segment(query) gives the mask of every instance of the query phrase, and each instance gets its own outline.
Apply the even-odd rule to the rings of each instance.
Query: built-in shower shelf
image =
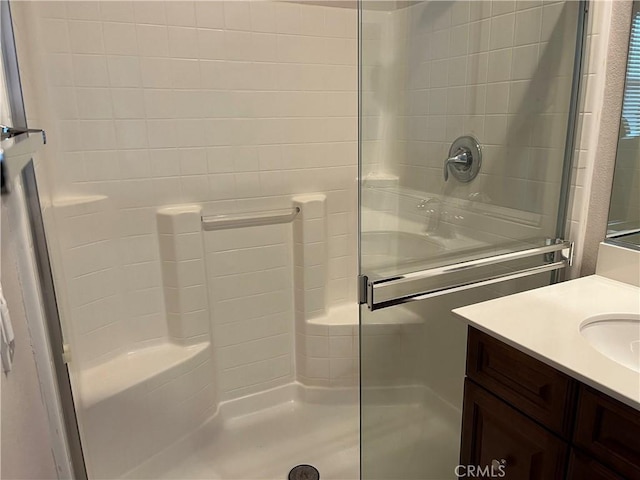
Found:
[[[186,346],[170,343],[166,343],[119,355],[102,363],[81,372],[81,400],[84,407],[88,408],[100,402],[123,393],[128,389],[141,388],[147,393],[164,384],[189,372],[209,357],[208,350],[210,344],[206,342]]]
[[[347,328],[354,328],[353,333],[357,335],[357,330],[359,323],[359,304],[352,303],[330,308],[327,315],[311,319],[307,321],[310,325],[323,326],[327,326],[334,330],[342,327]],[[366,321],[365,325],[390,326],[417,324],[424,323],[423,319],[417,314],[403,307],[399,307],[392,310],[381,310],[372,315],[368,315]]]
[[[96,205],[105,201],[109,198],[104,195],[87,195],[83,196],[66,196],[54,198],[52,204],[54,208],[67,208],[71,209],[75,207],[81,209],[88,205]],[[87,212],[82,210],[78,212],[73,212],[76,214],[89,213],[94,210]]]
[[[391,309],[384,309],[377,311],[372,314],[369,312],[366,317],[363,326],[365,329],[375,327],[377,333],[384,333],[383,329],[386,327],[390,328],[403,326],[404,325],[416,325],[424,323],[424,321],[422,317],[416,313],[402,306]]]
[[[308,320],[308,323],[312,325],[338,326],[353,327],[357,327],[359,320],[358,306],[356,302],[332,307],[327,310],[327,314],[319,317],[313,318]]]

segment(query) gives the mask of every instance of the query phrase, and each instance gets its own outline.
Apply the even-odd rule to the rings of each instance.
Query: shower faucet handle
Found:
[[[479,172],[482,158],[482,151],[479,143],[473,136],[463,136],[456,139],[451,145],[448,156],[444,163],[444,182],[448,181],[450,173],[456,179],[463,183],[469,182],[475,178]]]
[[[448,181],[449,175],[449,170],[450,166],[455,165],[460,166],[464,168],[469,168],[472,160],[472,155],[470,150],[466,148],[462,147],[455,152],[454,156],[449,157],[445,160],[444,169],[444,182]]]

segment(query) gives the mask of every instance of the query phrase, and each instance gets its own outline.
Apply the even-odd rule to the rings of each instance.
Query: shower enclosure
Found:
[[[453,308],[554,282],[568,263],[570,245],[563,240],[585,7],[584,2],[496,1],[348,2],[172,1],[56,1],[11,3],[27,121],[46,130],[48,142],[24,176],[26,190],[40,198],[31,208],[37,245],[45,247],[39,267],[52,276],[51,348],[72,394],[71,452],[87,472],[76,470],[77,478],[284,478],[295,465],[312,464],[324,479],[451,479],[458,460],[466,330],[450,313]]]

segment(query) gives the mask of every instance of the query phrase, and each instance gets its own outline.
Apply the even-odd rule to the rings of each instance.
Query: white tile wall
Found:
[[[364,137],[372,140],[363,146],[365,172],[397,174],[403,186],[452,198],[465,199],[537,213],[547,213],[541,220],[539,236],[553,235],[555,211],[558,197],[568,111],[578,3],[574,2],[527,2],[514,5],[508,2],[423,2],[389,13],[365,12],[363,31],[364,91],[365,116],[363,120]],[[483,146],[483,163],[480,176],[469,184],[443,181],[442,166],[452,141],[463,133],[475,135]],[[395,89],[399,98],[382,94],[386,89]],[[391,54],[377,44],[393,44]]]
[[[204,232],[208,292],[211,306],[210,313],[218,375],[222,399],[234,398],[292,381],[294,377],[293,354],[293,300],[291,226],[284,224]]]
[[[171,2],[29,2],[15,6],[14,17],[19,28],[17,46],[25,79],[25,100],[28,114],[47,130],[49,142],[42,158],[53,197],[107,196],[116,226],[109,228],[104,242],[95,245],[100,257],[109,258],[99,247],[112,244],[117,256],[112,279],[105,273],[94,273],[120,290],[116,301],[104,304],[111,327],[86,345],[80,335],[71,349],[84,352],[77,359],[88,364],[118,351],[136,349],[159,337],[168,338],[161,278],[160,246],[155,223],[156,209],[173,204],[199,204],[204,214],[244,212],[289,208],[292,195],[322,191],[327,197],[327,216],[329,264],[328,300],[334,305],[355,299],[356,238],[357,86],[357,17],[354,9],[276,2]],[[268,336],[283,334],[282,319],[273,317],[292,308],[287,296],[281,293],[289,277],[282,273],[286,264],[261,269],[257,260],[256,271],[229,272],[227,281],[217,280],[212,306],[215,335],[242,325],[255,327],[260,317],[275,324],[257,328]],[[278,365],[255,361],[252,367],[223,362],[229,373],[219,376],[229,392],[292,375],[290,352],[270,346],[261,358],[278,360]],[[83,306],[70,290],[71,276],[56,276],[59,295],[68,296],[72,310]],[[225,255],[208,244],[205,250],[209,276]],[[247,236],[268,238],[269,232],[242,231],[232,241],[233,249]],[[257,277],[274,291],[262,291],[244,280]],[[241,302],[239,287],[255,289],[250,301]],[[51,222],[49,236],[59,236],[60,228]],[[265,245],[244,248],[247,255]],[[265,249],[265,263],[275,258]]]
[[[54,202],[52,210],[60,232],[56,239],[59,249],[61,262],[56,267],[56,273],[66,279],[66,302],[60,306],[66,315],[66,326],[72,325],[72,329],[65,329],[66,339],[73,346],[73,360],[88,366],[127,351],[127,345],[134,343],[151,343],[165,337],[167,331],[164,321],[164,315],[154,310],[154,304],[161,300],[160,280],[156,277],[159,273],[154,264],[145,258],[134,264],[123,265],[120,245],[112,238],[112,232],[119,227],[107,196],[87,196],[83,197],[60,197]],[[124,222],[128,221],[128,212],[124,212]]]
[[[327,298],[331,306],[355,300],[356,245],[357,99],[356,11],[350,9],[272,2],[173,2],[26,2],[12,6],[29,123],[46,128],[49,141],[37,168],[41,190],[54,198],[54,208],[45,212],[58,294],[72,352],[75,394],[81,395],[80,373],[122,354],[167,341],[191,344],[212,335],[213,345],[203,364],[182,365],[144,395],[136,389],[79,411],[84,440],[90,443],[88,461],[96,476],[115,477],[161,449],[214,412],[216,403],[294,380],[293,256],[290,225],[196,234],[196,226],[181,223],[205,215],[291,208],[293,195],[322,191],[326,198],[328,273]],[[347,361],[328,361],[329,375],[344,380]],[[333,345],[335,355],[347,355],[346,347]],[[194,205],[180,211],[164,209],[173,205]]]
[[[321,325],[303,326],[302,333],[298,333],[296,337],[296,365],[298,374],[297,379],[305,385],[343,387],[353,387],[357,385],[358,377],[359,342],[357,322],[357,310],[352,308],[350,312],[354,320],[351,325]]]

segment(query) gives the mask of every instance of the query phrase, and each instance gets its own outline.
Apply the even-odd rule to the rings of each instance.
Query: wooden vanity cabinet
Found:
[[[461,456],[463,465],[494,466],[494,474],[498,473],[497,465],[503,464],[505,468],[506,478],[544,480],[564,478],[565,466],[568,448],[566,443],[472,381],[466,379],[465,384],[465,398],[463,420],[464,430]]]
[[[569,480],[624,480],[624,478],[616,474],[595,460],[575,449],[573,449],[570,457],[567,478]]]
[[[579,399],[577,407],[577,416],[573,438],[573,443],[590,456],[609,466],[624,477],[636,479],[640,479],[640,412],[633,409],[585,385],[581,385]]]
[[[470,326],[468,340],[461,448],[461,465],[494,466],[493,475],[479,478],[495,478],[501,461],[505,465],[503,478],[513,480],[640,480],[640,412],[586,386],[538,360]]]
[[[568,437],[573,420],[571,410],[575,402],[575,382],[570,377],[543,363],[471,327],[469,332],[467,362],[467,377],[562,437]]]

